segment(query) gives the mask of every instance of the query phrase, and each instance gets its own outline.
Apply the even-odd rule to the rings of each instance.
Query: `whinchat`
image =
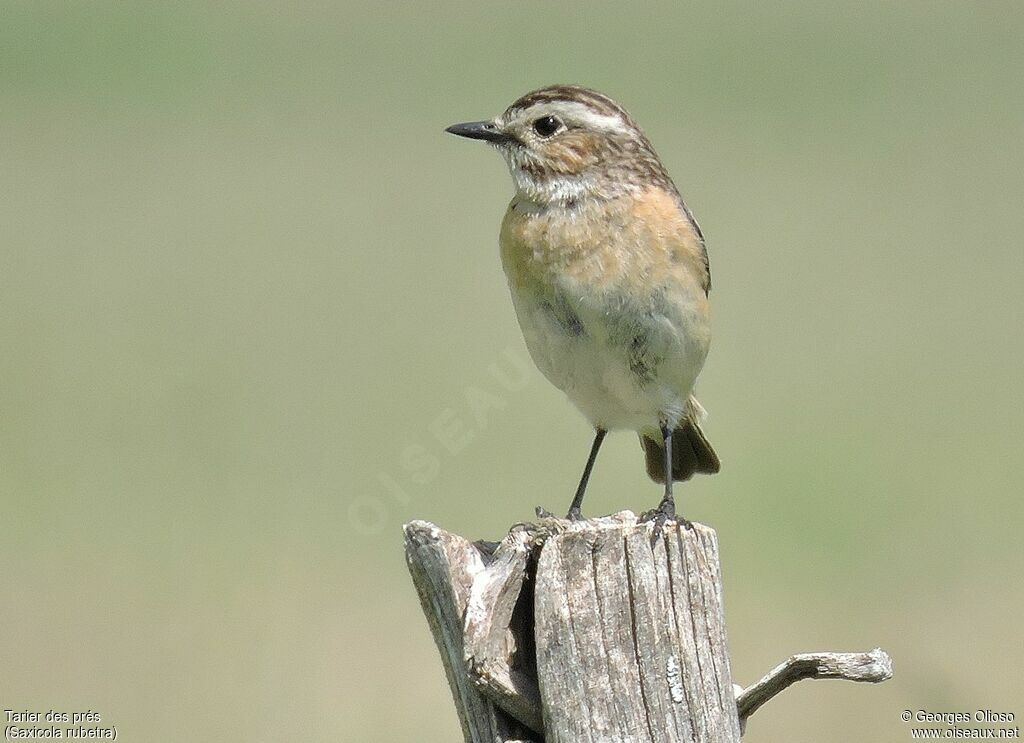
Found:
[[[597,431],[567,517],[579,520],[585,490],[602,441],[610,429],[638,431],[650,478],[664,483],[664,496],[652,516],[663,520],[676,517],[671,483],[688,479],[695,473],[717,473],[721,464],[700,427],[705,412],[692,393],[710,344],[709,308],[710,272],[703,234],[643,131],[620,105],[601,93],[579,86],[557,85],[529,92],[493,119],[452,125],[445,131],[491,144],[505,157],[516,188],[500,230],[500,255],[526,345],[539,370],[580,409]]]

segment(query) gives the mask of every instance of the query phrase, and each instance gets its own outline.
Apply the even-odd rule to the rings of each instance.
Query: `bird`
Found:
[[[515,310],[530,356],[543,375],[581,411],[595,430],[589,454],[566,518],[582,520],[582,503],[600,447],[609,430],[632,430],[639,435],[649,477],[665,486],[658,507],[643,514],[643,520],[689,522],[677,514],[672,482],[689,480],[695,473],[718,473],[721,462],[700,426],[707,414],[692,392],[709,350],[711,275],[704,235],[643,130],[619,103],[599,92],[579,85],[553,85],[525,93],[495,118],[450,125],[445,132],[488,143],[504,157],[516,188],[500,227],[499,250]]]

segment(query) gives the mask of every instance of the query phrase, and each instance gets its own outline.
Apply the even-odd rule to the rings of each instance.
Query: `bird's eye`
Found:
[[[555,116],[545,116],[537,119],[533,123],[533,128],[536,133],[542,137],[550,137],[560,128],[561,123]]]

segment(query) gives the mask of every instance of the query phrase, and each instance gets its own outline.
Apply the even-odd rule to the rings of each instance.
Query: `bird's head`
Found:
[[[675,190],[653,148],[640,128],[620,105],[605,95],[579,86],[555,85],[525,94],[494,119],[452,125],[445,131],[468,138],[483,140],[496,147],[505,156],[519,195],[539,204],[570,203],[589,198],[609,198],[654,186]]]

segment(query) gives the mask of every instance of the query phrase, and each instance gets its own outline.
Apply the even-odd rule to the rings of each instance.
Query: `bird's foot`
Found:
[[[577,522],[586,520],[579,507],[572,507],[563,519],[571,522]],[[554,514],[541,506],[537,506],[535,509],[536,516],[540,519],[559,519]]]
[[[672,521],[688,529],[693,529],[692,522],[677,514],[674,499],[671,494],[666,494],[661,501],[656,509],[642,513],[639,519],[639,523],[654,523],[656,527],[656,531],[660,531],[667,521]]]

